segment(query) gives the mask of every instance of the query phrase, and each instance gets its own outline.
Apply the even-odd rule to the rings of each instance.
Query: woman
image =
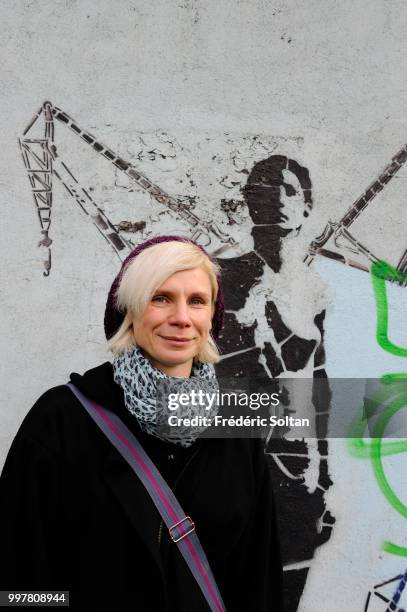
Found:
[[[159,384],[179,384],[188,390],[200,385],[216,385],[213,364],[219,357],[214,343],[222,324],[223,306],[216,266],[202,248],[191,241],[174,236],[165,236],[142,243],[128,256],[109,293],[105,315],[105,331],[115,358],[83,374],[71,374],[71,381],[85,396],[114,412],[133,433],[174,492],[187,515],[191,516],[228,612],[281,610],[281,572],[270,479],[261,443],[252,439],[213,439],[199,437],[200,429],[170,431],[162,425],[165,408],[157,399]],[[70,608],[77,608],[190,612],[208,611],[208,604],[180,552],[171,539],[152,500],[140,480],[65,384],[48,390],[27,414],[12,444],[0,480],[0,590],[70,590]]]

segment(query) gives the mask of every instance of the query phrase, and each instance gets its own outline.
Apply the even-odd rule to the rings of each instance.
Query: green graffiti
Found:
[[[396,356],[407,357],[407,348],[398,346],[391,341],[388,336],[388,306],[386,281],[391,280],[403,284],[407,282],[407,273],[400,272],[389,264],[383,261],[374,262],[371,268],[371,276],[376,303],[377,324],[376,329],[376,336],[378,344],[386,351]]]
[[[385,541],[382,547],[384,551],[395,555],[402,556],[407,556],[407,549],[404,547],[402,547],[387,541]]]
[[[354,457],[363,458],[370,458],[376,480],[380,489],[388,502],[398,513],[407,518],[407,507],[399,498],[391,487],[384,470],[382,457],[407,452],[407,441],[396,441],[383,443],[383,437],[389,422],[398,411],[407,406],[407,396],[406,385],[402,383],[407,380],[407,373],[391,373],[381,376],[382,388],[373,397],[366,400],[360,416],[356,417],[351,429],[352,438],[348,440],[349,451]],[[380,261],[373,264],[371,270],[371,277],[376,303],[376,315],[377,319],[376,334],[377,341],[382,349],[396,356],[407,357],[407,348],[401,347],[395,344],[389,339],[388,330],[388,306],[386,281],[391,280],[404,285],[407,281],[407,273],[402,273],[386,262]],[[389,553],[400,556],[407,557],[407,549],[386,540],[383,544],[383,550]],[[373,434],[370,441],[364,440],[364,435],[368,422],[374,417],[378,417],[373,427]]]
[[[407,374],[405,373],[388,373],[390,374],[386,374],[381,377],[381,382],[384,384],[388,384],[395,380],[406,379],[407,381]]]
[[[372,441],[371,450],[371,457],[374,473],[379,486],[387,500],[398,513],[407,518],[407,506],[400,500],[391,487],[385,474],[382,459],[382,439],[387,425],[392,417],[401,409],[407,405],[407,391],[392,402],[379,417],[373,432],[374,437]],[[407,548],[385,541],[382,548],[387,552],[407,557]],[[407,442],[402,442],[399,447],[407,449]]]
[[[407,440],[387,442],[383,443],[383,437],[387,426],[395,414],[407,405],[407,385],[399,380],[395,380],[391,386],[386,382],[385,387],[379,390],[373,397],[366,400],[362,413],[354,422],[351,431],[352,438],[348,440],[348,447],[352,456],[359,458],[370,458],[376,480],[381,491],[389,503],[398,513],[407,518],[407,507],[398,497],[390,485],[385,473],[383,463],[383,457],[407,452]],[[383,544],[383,550],[394,555],[407,557],[407,549],[386,540]],[[372,436],[369,442],[363,438],[368,423],[372,421],[375,416],[377,420],[373,427]]]
[[[393,416],[401,409],[407,405],[407,392],[404,392],[395,400],[380,414],[374,427],[371,448],[371,456],[375,475],[381,489],[386,498],[397,511],[403,516],[407,518],[407,506],[402,503],[392,490],[385,475],[382,460],[382,440],[386,427]],[[405,448],[407,446],[407,442],[403,442]]]

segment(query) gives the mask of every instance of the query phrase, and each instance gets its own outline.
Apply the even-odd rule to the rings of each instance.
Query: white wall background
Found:
[[[4,1],[1,6],[1,161],[0,192],[2,211],[0,336],[3,342],[1,366],[0,464],[21,421],[35,399],[48,387],[65,382],[70,371],[81,371],[109,357],[104,351],[102,321],[106,292],[118,268],[118,260],[58,187],[53,213],[53,268],[50,278],[42,277],[39,225],[16,140],[46,98],[66,111],[117,151],[139,133],[163,129],[188,142],[188,135],[205,131],[219,137],[227,132],[278,139],[301,139],[301,161],[309,168],[313,186],[315,211],[303,237],[306,243],[321,231],[329,217],[338,220],[407,140],[407,58],[407,5],[400,0],[319,0],[297,1],[233,0],[129,1]],[[407,547],[406,522],[389,507],[376,485],[369,462],[351,458],[341,439],[330,445],[330,473],[334,484],[329,493],[329,505],[337,520],[331,540],[317,551],[299,610],[309,612],[363,610],[366,595],[373,585],[394,577],[407,567],[407,560],[382,552],[380,543],[387,538]],[[326,323],[328,371],[331,376],[375,376],[382,373],[407,370],[402,362],[384,354],[374,341],[374,305],[368,275],[330,262],[320,262],[317,268],[330,286],[331,302]],[[392,232],[400,239],[406,223],[403,170],[392,198],[382,199],[383,209],[366,226],[382,256],[394,259]],[[395,342],[406,343],[405,290],[392,289]],[[405,462],[400,455],[390,465],[400,497],[406,489]],[[387,609],[381,601],[368,612]]]

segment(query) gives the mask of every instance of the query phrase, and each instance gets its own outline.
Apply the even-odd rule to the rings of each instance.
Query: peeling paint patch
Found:
[[[238,211],[239,207],[245,206],[245,203],[243,201],[231,199],[222,198],[220,202],[220,207],[226,214],[229,220],[229,224],[232,225],[236,223],[234,218],[234,214]]]
[[[138,232],[144,230],[146,226],[146,222],[144,221],[135,222],[127,221],[123,221],[118,224],[117,229],[119,231],[131,232],[132,233]]]

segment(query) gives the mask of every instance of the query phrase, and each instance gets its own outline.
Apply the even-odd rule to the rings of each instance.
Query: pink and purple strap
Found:
[[[68,386],[90,415],[138,476],[147,490],[151,497],[169,531],[170,537],[178,547],[202,591],[211,610],[215,612],[227,612],[223,602],[205,554],[196,533],[194,524],[190,517],[186,516],[173,492],[165,481],[136,438],[116,414],[86,397],[74,384],[68,382]]]

